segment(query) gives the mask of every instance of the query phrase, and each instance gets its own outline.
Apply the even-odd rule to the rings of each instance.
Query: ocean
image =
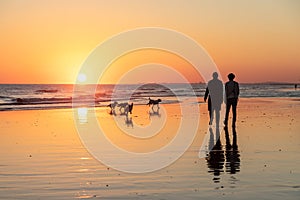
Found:
[[[98,85],[96,91],[94,91],[94,85],[81,85],[75,96],[73,93],[74,85],[70,84],[0,84],[0,111],[15,110],[57,109],[58,108],[72,108],[72,101],[79,103],[83,106],[89,107],[94,106],[99,107],[106,106],[112,101],[124,102],[129,100],[136,104],[146,104],[149,97],[154,99],[158,98],[162,99],[162,103],[174,103],[178,102],[178,97],[192,97],[195,95],[200,98],[198,103],[201,103],[205,92],[206,84],[201,83],[191,84],[192,90],[189,84],[158,84],[150,83],[152,84],[130,85],[103,85]],[[270,84],[240,84],[240,97],[248,98],[263,97],[274,97],[295,98],[300,97],[300,88],[296,90],[293,84],[287,84],[274,83]]]

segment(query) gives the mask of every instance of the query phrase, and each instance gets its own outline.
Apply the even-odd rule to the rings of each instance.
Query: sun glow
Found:
[[[77,80],[81,83],[82,83],[86,82],[87,78],[85,74],[81,73],[80,73],[77,78]]]

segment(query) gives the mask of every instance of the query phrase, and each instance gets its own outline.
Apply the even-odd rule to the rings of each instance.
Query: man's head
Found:
[[[233,73],[229,73],[231,74],[228,74],[228,79],[231,81],[233,81],[235,77],[235,75]]]
[[[213,79],[217,79],[218,78],[218,74],[219,73],[215,72],[212,74],[213,78]]]

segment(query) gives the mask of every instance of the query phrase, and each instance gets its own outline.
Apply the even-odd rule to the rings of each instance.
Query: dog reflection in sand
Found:
[[[127,126],[128,127],[132,127],[133,129],[133,124],[132,117],[127,115],[126,115],[125,119],[125,123]]]
[[[155,111],[153,108],[153,106],[151,110],[149,110],[149,120],[151,117],[155,117],[156,116],[160,118],[161,117],[160,108],[158,107]]]

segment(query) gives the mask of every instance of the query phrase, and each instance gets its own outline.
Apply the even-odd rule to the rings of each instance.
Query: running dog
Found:
[[[154,100],[149,97],[149,102],[145,105],[149,105],[149,108],[151,104],[153,109],[154,104],[155,106],[156,104],[159,109],[159,104],[161,101],[161,99]]]
[[[115,108],[117,107],[118,103],[119,102],[114,101],[116,102],[111,103],[108,105],[106,106],[109,107],[110,107],[111,111],[110,109],[110,114],[116,115],[115,114]]]

